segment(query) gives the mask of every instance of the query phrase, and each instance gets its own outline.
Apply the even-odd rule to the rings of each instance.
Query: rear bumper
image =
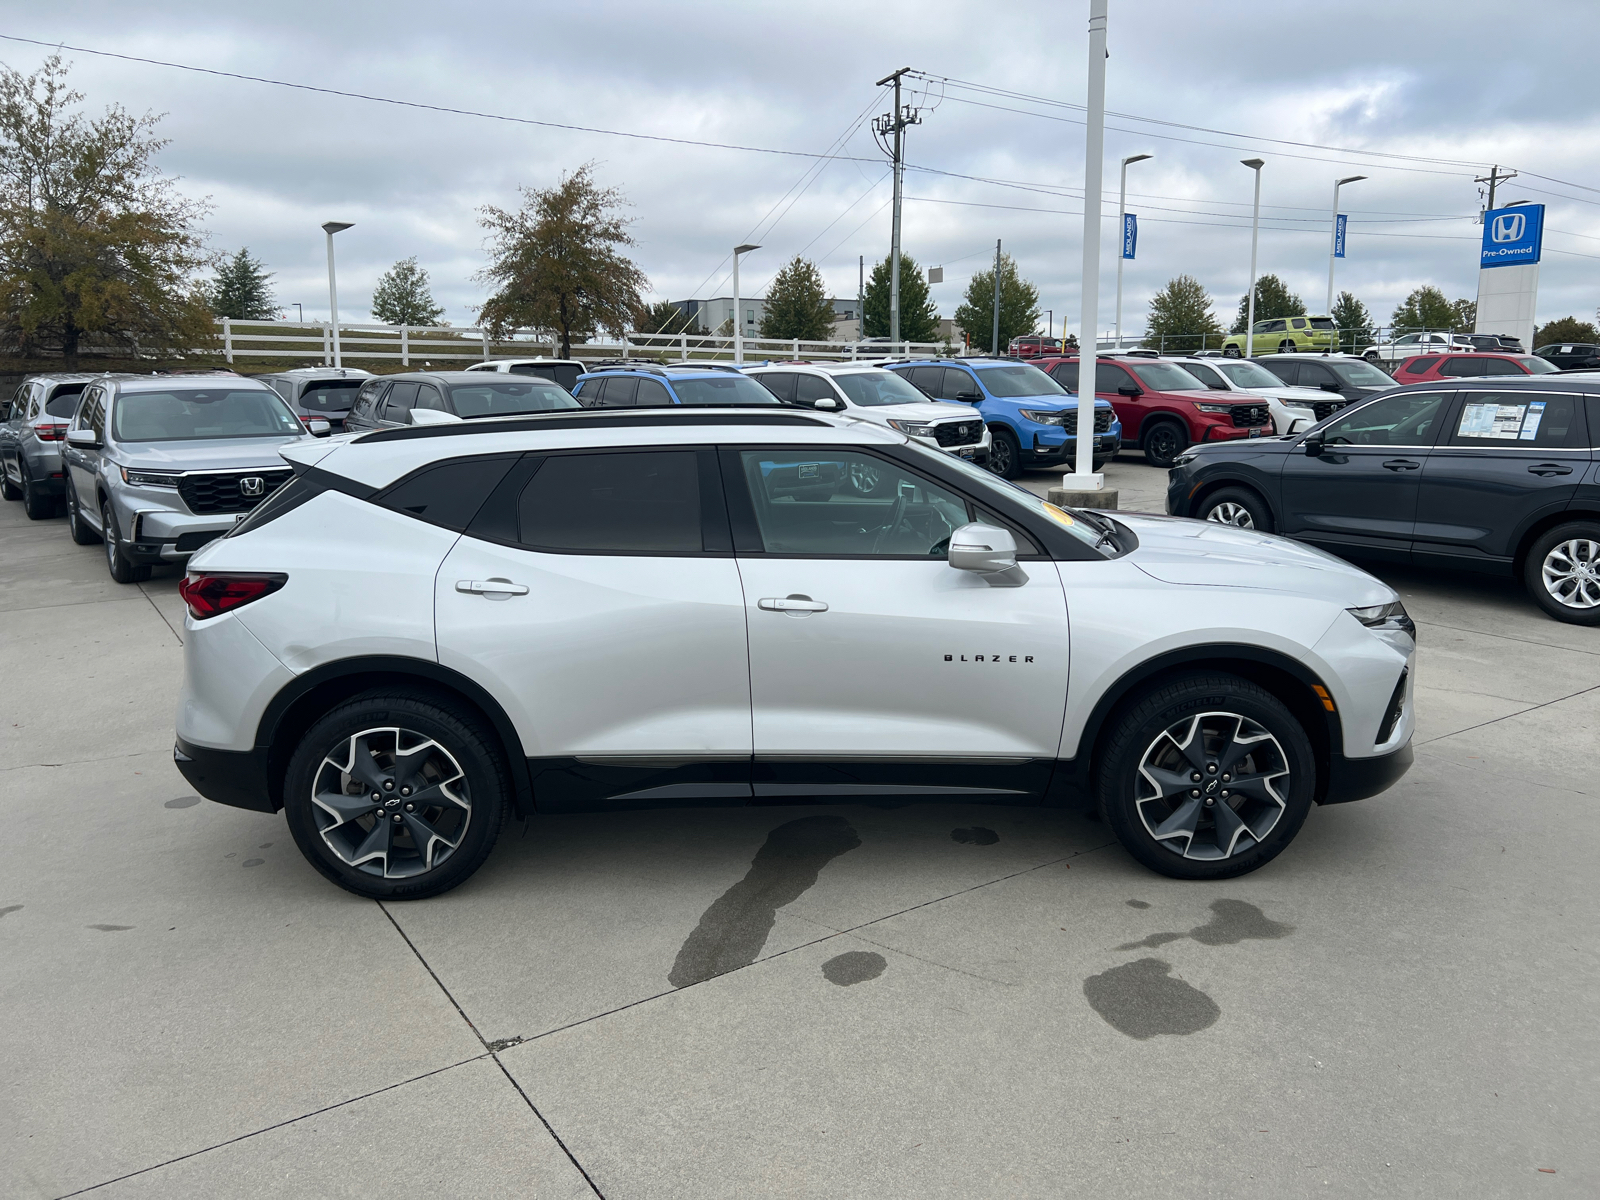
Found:
[[[217,803],[267,813],[276,811],[268,790],[265,754],[263,750],[239,751],[221,750],[195,746],[178,737],[173,750],[175,764],[188,782],[202,796]]]
[[[1322,804],[1344,803],[1371,797],[1388,789],[1408,771],[1415,758],[1409,739],[1402,747],[1385,755],[1369,758],[1352,759],[1338,753],[1331,755],[1327,788],[1321,800]]]

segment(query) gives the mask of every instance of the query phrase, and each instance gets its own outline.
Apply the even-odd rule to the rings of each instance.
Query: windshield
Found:
[[[496,380],[451,386],[450,393],[456,413],[464,419],[470,419],[580,408],[579,403],[558,384],[537,379],[503,381]]]
[[[1521,357],[1516,360],[1532,374],[1559,372],[1558,367],[1544,359],[1529,357]]]
[[[781,403],[774,394],[761,384],[750,378],[740,375],[727,374],[708,378],[672,379],[671,384],[681,403],[687,405],[739,405],[772,406]]]
[[[1345,382],[1357,386],[1369,386],[1390,387],[1395,386],[1393,379],[1381,370],[1365,362],[1353,361],[1341,363],[1328,363]]]
[[[1146,388],[1159,391],[1173,391],[1206,390],[1205,385],[1181,366],[1170,363],[1135,363],[1124,360],[1124,365],[1134,373]]]
[[[1236,362],[1218,361],[1212,365],[1227,376],[1235,386],[1246,389],[1279,388],[1285,386],[1282,380],[1257,364],[1246,362]]]
[[[299,402],[303,408],[321,411],[344,412],[352,407],[356,394],[364,383],[364,379],[339,379],[318,381],[308,384],[302,394]]]
[[[832,379],[845,393],[853,404],[863,406],[883,406],[926,402],[928,397],[900,376],[890,371],[880,370],[836,375]]]
[[[1118,552],[1115,546],[1101,544],[1102,532],[1081,515],[1049,503],[1017,484],[1008,481],[971,461],[913,445],[914,452],[934,457],[960,472],[978,494],[999,497],[1012,503],[1019,503],[1031,511],[1055,522],[1080,541],[1111,557]]]
[[[237,390],[224,388],[124,393],[114,405],[113,437],[123,442],[295,436],[305,435],[300,421],[277,394],[265,389]]]
[[[1068,394],[1055,380],[1036,367],[1024,364],[995,367],[978,367],[979,379],[991,394],[998,397],[1060,396]]]

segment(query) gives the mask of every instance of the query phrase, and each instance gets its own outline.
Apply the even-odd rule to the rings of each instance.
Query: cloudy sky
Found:
[[[1060,325],[1078,331],[1084,125],[1085,82],[1087,0],[1052,4],[798,3],[332,4],[285,0],[270,6],[8,1],[1,33],[60,45],[88,105],[165,113],[162,167],[214,206],[207,225],[216,250],[249,246],[274,272],[278,300],[317,318],[328,312],[322,221],[354,221],[339,237],[341,316],[360,319],[378,275],[398,258],[418,256],[452,324],[471,324],[485,290],[471,278],[485,261],[478,208],[515,205],[519,186],[544,187],[586,160],[629,199],[640,264],[659,299],[727,294],[729,247],[758,241],[741,274],[748,295],[795,253],[817,260],[836,295],[855,295],[858,255],[870,265],[888,252],[890,179],[869,122],[889,104],[874,80],[909,65],[923,122],[908,133],[904,247],[919,263],[947,268],[933,296],[946,316],[1001,238]],[[1192,273],[1210,290],[1225,325],[1247,284],[1251,179],[1240,158],[1264,157],[1261,271],[1279,273],[1319,312],[1325,297],[1331,181],[1347,174],[1371,177],[1344,190],[1351,245],[1337,278],[1383,320],[1411,289],[1431,282],[1452,298],[1476,294],[1479,176],[1496,162],[1523,172],[1499,196],[1549,204],[1538,318],[1594,314],[1600,298],[1600,114],[1592,87],[1600,8],[1591,1],[1312,4],[1110,1],[1109,119],[1102,331],[1112,325],[1117,159],[1135,153],[1156,156],[1129,169],[1129,208],[1140,215],[1139,259],[1127,265],[1124,328],[1141,328],[1149,296],[1174,274]],[[532,121],[745,147],[714,148],[413,109],[103,57],[89,49]],[[0,62],[31,72],[49,50],[0,39]]]

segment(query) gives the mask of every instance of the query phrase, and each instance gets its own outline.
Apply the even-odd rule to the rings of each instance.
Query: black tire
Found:
[[[91,545],[101,542],[101,537],[83,521],[81,510],[75,491],[69,479],[66,486],[66,503],[69,534],[77,545]]]
[[[1375,365],[1381,365],[1381,357],[1376,351],[1369,349],[1363,354],[1363,358],[1368,362]]]
[[[498,741],[479,717],[449,698],[422,691],[381,689],[358,695],[327,713],[307,731],[290,760],[284,779],[285,817],[302,855],[327,879],[353,893],[375,899],[420,899],[436,896],[465,882],[488,858],[503,825],[512,789]],[[433,782],[418,794],[444,797],[446,788],[460,800],[422,806],[408,815],[399,790],[417,778]],[[366,806],[365,785],[340,766],[355,766],[364,751],[363,779],[382,787],[380,805]],[[397,749],[415,753],[430,743],[435,748],[416,761],[418,776],[394,769]],[[320,782],[323,796],[349,802],[344,821],[312,795]],[[385,855],[381,868],[370,858],[363,867],[350,864],[369,848]],[[428,837],[428,861],[418,858],[418,837]],[[328,790],[337,778],[341,791]]]
[[[1113,459],[1116,455],[1109,455],[1105,457],[1092,460],[1092,471],[1096,473],[1101,472],[1107,463]]]
[[[1021,453],[1020,446],[1015,436],[1010,430],[995,426],[992,430],[992,440],[988,463],[988,469],[1006,479],[1016,479],[1021,473]]]
[[[1236,346],[1228,346],[1223,349],[1223,356],[1236,359],[1244,357],[1242,349]]]
[[[1282,339],[1278,346],[1278,353],[1295,353],[1297,349],[1294,339]]]
[[[152,566],[131,561],[124,552],[111,506],[108,500],[102,504],[102,537],[106,547],[108,568],[113,580],[121,584],[139,583],[149,579]]]
[[[1205,498],[1194,514],[1199,519],[1269,533],[1273,532],[1274,524],[1270,507],[1261,495],[1249,487],[1230,487],[1221,489]]]
[[[1575,625],[1600,626],[1600,522],[1587,520],[1570,522],[1548,530],[1528,547],[1523,568],[1523,581],[1530,596],[1539,607],[1556,620]]]
[[[1304,730],[1279,699],[1258,686],[1234,675],[1205,673],[1179,677],[1157,685],[1127,707],[1113,723],[1095,780],[1101,814],[1131,856],[1156,872],[1178,879],[1226,879],[1252,872],[1280,854],[1298,832],[1312,804],[1317,784],[1314,751]],[[1170,801],[1157,795],[1156,777],[1169,780]],[[1239,733],[1253,739],[1263,731],[1270,737],[1249,742],[1246,752],[1234,738]],[[1246,789],[1246,796],[1226,799],[1229,783]],[[1194,753],[1185,755],[1172,731],[1187,740]],[[1232,814],[1226,823],[1216,817],[1224,809]],[[1158,774],[1147,776],[1142,764]]]
[[[42,520],[54,517],[57,513],[55,498],[41,492],[39,485],[31,479],[25,459],[19,456],[18,465],[22,482],[20,490],[24,511],[30,520]]]
[[[1172,468],[1174,460],[1190,445],[1187,433],[1177,421],[1165,418],[1152,421],[1143,434],[1143,452],[1146,459],[1151,465],[1162,468]]]
[[[7,501],[15,501],[22,498],[22,490],[12,481],[3,461],[0,459],[0,497]]]

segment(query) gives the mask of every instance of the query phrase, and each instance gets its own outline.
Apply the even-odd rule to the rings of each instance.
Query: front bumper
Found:
[[[911,440],[929,449],[982,464],[987,462],[992,441],[992,435],[985,426],[980,439],[976,442],[953,446],[941,446],[936,439],[929,437],[913,437]]]
[[[1023,429],[1032,431],[1029,443],[1024,446],[1025,453],[1034,461],[1046,462],[1070,458],[1075,454],[1077,438],[1075,430],[1060,426],[1034,424]],[[1122,442],[1122,427],[1120,421],[1113,421],[1109,429],[1094,436],[1093,453],[1096,458],[1110,457],[1116,453]]]
[[[175,494],[151,496],[156,489],[140,488],[120,492],[115,497],[118,518],[124,542],[124,552],[132,561],[153,564],[182,562],[205,545],[228,532],[246,513],[234,513],[196,515],[162,505],[176,499]]]
[[[1330,757],[1327,785],[1319,803],[1331,804],[1355,801],[1379,794],[1393,785],[1408,771],[1415,758],[1409,738],[1400,748],[1383,755],[1367,758],[1349,758],[1335,751]]]

